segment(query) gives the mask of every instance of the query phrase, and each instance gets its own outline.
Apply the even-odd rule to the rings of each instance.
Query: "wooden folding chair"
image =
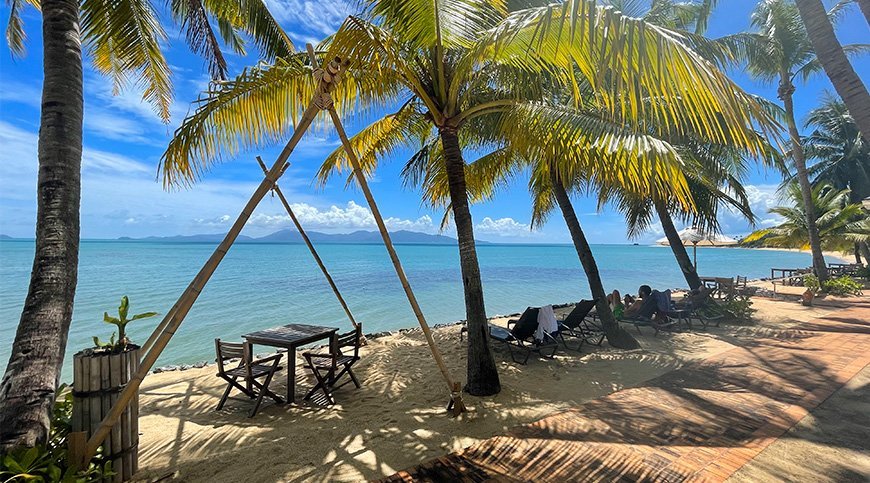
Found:
[[[275,373],[282,368],[278,366],[282,355],[278,354],[258,360],[252,360],[252,352],[250,343],[228,343],[215,338],[216,360],[218,367],[218,376],[225,380],[228,385],[215,410],[221,410],[234,387],[252,399],[256,399],[255,404],[248,417],[254,417],[265,395],[269,396],[279,404],[284,403],[283,399],[268,388]],[[237,367],[227,369],[224,363],[233,359],[240,359]],[[257,379],[265,377],[262,383]],[[245,384],[240,384],[239,379]]]
[[[360,359],[359,350],[361,346],[362,330],[362,324],[357,324],[356,329],[352,331],[338,336],[329,354],[306,352],[302,354],[306,362],[306,367],[311,370],[316,380],[315,386],[305,395],[304,400],[308,400],[318,391],[322,391],[330,405],[335,404],[333,392],[348,383],[353,382],[357,389],[361,386],[351,367]],[[348,376],[349,380],[341,382],[343,376]]]

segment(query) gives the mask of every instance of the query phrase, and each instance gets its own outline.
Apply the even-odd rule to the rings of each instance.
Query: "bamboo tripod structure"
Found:
[[[79,444],[69,450],[79,461],[71,462],[82,469],[91,460],[120,417],[127,405],[136,394],[142,382],[189,312],[192,306],[262,199],[272,190],[289,165],[287,160],[321,109],[328,110],[347,154],[352,164],[356,178],[367,200],[395,269],[410,304],[426,337],[430,349],[451,394],[451,400],[447,407],[456,415],[466,410],[461,397],[460,384],[452,380],[405,274],[388,232],[361,169],[358,158],[353,150],[339,117],[334,108],[330,94],[339,78],[341,69],[340,59],[333,60],[323,69],[319,68],[312,45],[307,46],[318,85],[293,134],[246,204],[222,241],[154,331],[141,349],[145,354],[138,368],[94,433],[84,442],[81,434],[72,435],[70,440]]]
[[[338,288],[307,234],[293,211],[291,207],[277,183],[275,183],[272,190],[278,197],[287,212],[300,235],[304,241],[343,309],[352,325],[355,329],[359,326]],[[268,169],[259,155],[255,158],[265,174],[268,174]],[[364,346],[366,342],[365,336],[361,336],[361,342]]]

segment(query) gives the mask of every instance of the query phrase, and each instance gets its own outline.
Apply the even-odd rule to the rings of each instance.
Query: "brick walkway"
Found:
[[[495,437],[391,476],[383,481],[722,481],[755,456],[870,363],[870,305],[862,303],[798,326],[741,342],[741,346],[655,378],[640,387],[622,390],[578,407],[511,430],[507,435]]]

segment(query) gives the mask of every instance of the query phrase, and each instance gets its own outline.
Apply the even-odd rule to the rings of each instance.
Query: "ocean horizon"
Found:
[[[306,323],[350,329],[350,324],[305,244],[259,242],[238,244],[230,250],[155,366],[191,364],[214,359],[214,338],[239,340],[244,333],[290,323]],[[70,381],[72,354],[93,345],[92,336],[108,339],[114,327],[102,322],[102,312],[116,313],[121,296],[130,296],[131,314],[149,311],[167,312],[212,252],[217,243],[110,240],[82,240],[77,291],[62,380]],[[573,244],[494,244],[490,243],[477,246],[488,316],[515,313],[529,306],[575,302],[591,295]],[[324,243],[316,247],[357,320],[363,323],[364,332],[371,333],[418,326],[383,246],[375,243]],[[396,244],[399,256],[430,326],[465,319],[457,245],[419,244]],[[642,283],[661,289],[687,286],[669,247],[624,244],[592,246],[606,290],[634,293]],[[0,371],[5,370],[26,294],[33,258],[33,240],[0,240]],[[811,264],[810,254],[784,251],[704,247],[698,249],[699,274],[706,276],[768,278],[771,267],[803,267]],[[127,331],[133,342],[143,343],[161,317],[132,322]]]

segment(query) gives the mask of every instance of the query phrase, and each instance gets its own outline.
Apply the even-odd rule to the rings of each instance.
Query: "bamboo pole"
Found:
[[[307,234],[293,211],[291,207],[277,183],[273,187],[273,192],[277,195],[315,260],[330,286],[352,325],[355,329],[359,326],[338,288]],[[267,168],[260,156],[256,156],[256,159],[264,173],[268,172]],[[364,335],[361,339],[361,343],[365,344]]]
[[[397,275],[400,280],[409,303],[422,329],[433,356],[452,396],[455,405],[459,407],[459,412],[465,411],[465,407],[461,400],[461,393],[454,392],[454,383],[433,338],[431,331],[408,280],[391,240],[389,233],[368,185],[358,159],[351,145],[338,115],[333,106],[328,110],[345,150],[352,165],[354,174],[371,210]],[[458,397],[458,401],[454,400]]]
[[[174,306],[158,326],[163,328],[144,357],[140,365],[127,384],[109,413],[104,417],[96,431],[89,438],[84,452],[85,462],[90,461],[123,412],[126,406],[136,394],[143,380],[182,322],[204,287],[236,239],[258,204],[263,199],[283,173],[290,155],[320,110],[318,106],[333,87],[333,76],[322,75],[316,90],[308,106],[304,112],[293,134],[263,180],[254,192],[223,240],[180,297]]]

